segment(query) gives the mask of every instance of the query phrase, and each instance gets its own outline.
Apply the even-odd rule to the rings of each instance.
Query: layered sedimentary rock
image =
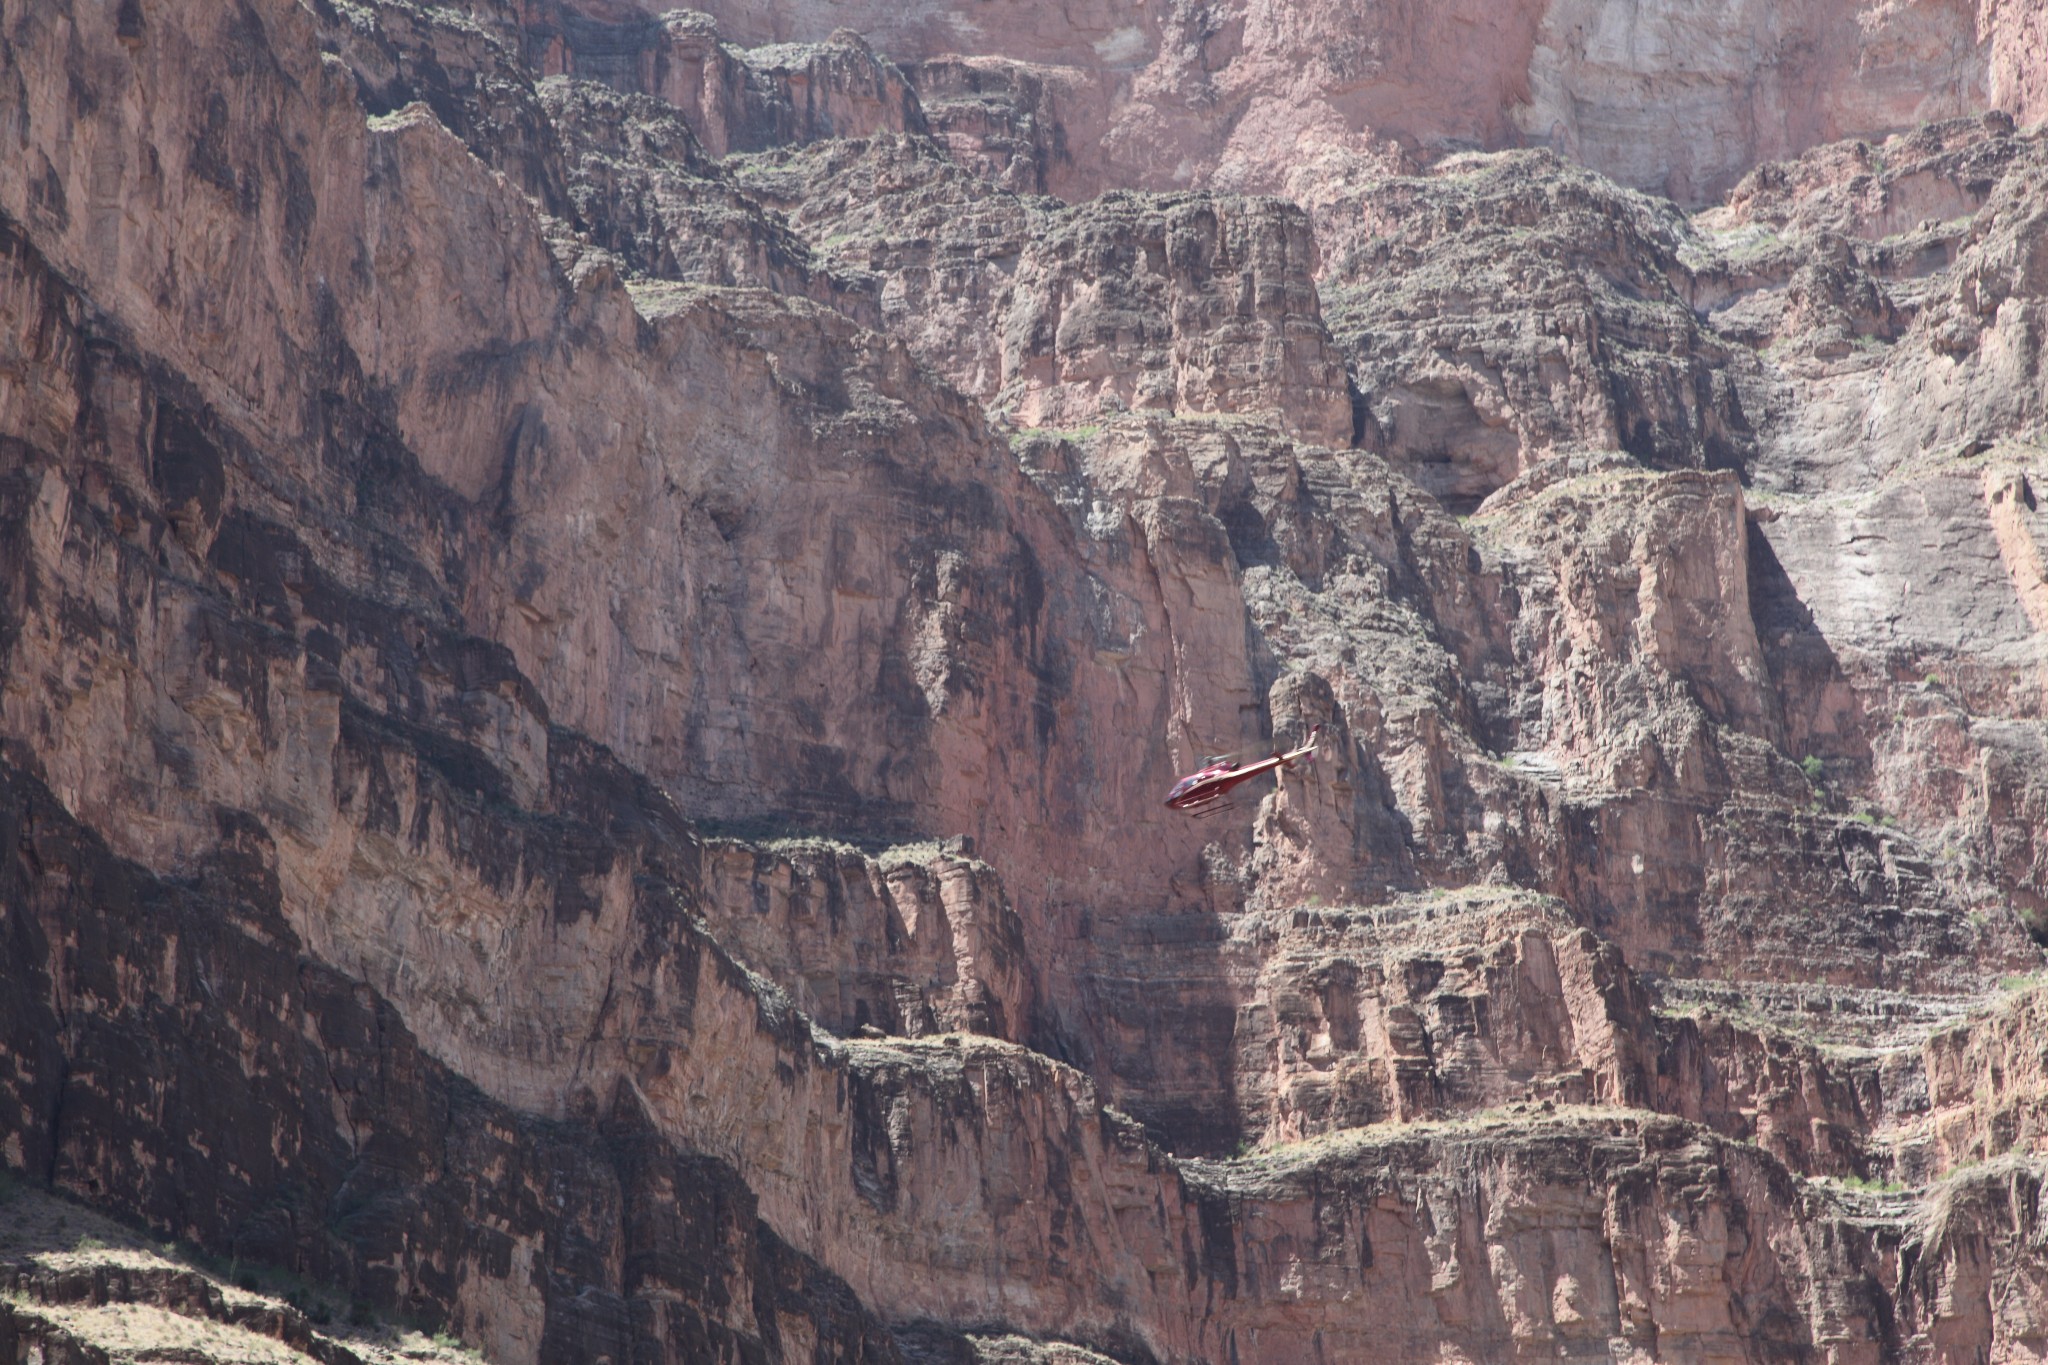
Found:
[[[1468,14],[863,11],[643,15],[630,6],[144,2],[0,7],[0,450],[5,1159],[10,1168],[155,1229],[450,1325],[500,1359],[1136,1360],[1997,1358],[2038,1340],[2038,1015],[2048,791],[2041,366],[2043,153],[2024,19],[1947,9],[1615,18],[1527,8],[1475,46]],[[1297,744],[1320,726],[1319,754],[1201,823],[1159,809],[1163,789],[1207,752]],[[1677,105],[1712,156],[1682,159],[1600,82],[1674,80],[1671,36],[1699,28],[1713,59]],[[1969,115],[1871,143],[1807,144],[1951,112]],[[1533,123],[1562,88],[1593,92],[1556,128]],[[13,1341],[74,1349],[9,1306]],[[1437,155],[1456,138],[1551,149]]]
[[[1362,380],[1365,443],[1409,467],[1430,492],[1466,509],[1556,453],[1623,449],[1647,465],[1738,468],[1751,458],[1760,403],[1752,360],[1701,326],[1676,259],[1688,236],[1678,212],[1543,154],[1444,162],[1423,177],[1381,177],[1361,185],[1344,182],[1312,200],[1323,236],[1340,243],[1323,276],[1334,328]]]
[[[1695,205],[1718,196],[1758,162],[1795,155],[1818,143],[1888,134],[1995,106],[2028,123],[2041,118],[2043,52],[2035,14],[2025,3],[1850,6],[1819,0],[1788,6],[1536,3],[1413,7],[1384,3],[1286,8],[1248,4],[1160,9],[1110,1],[1048,15],[876,4],[705,5],[705,17],[662,17],[663,5],[551,2],[526,5],[536,65],[668,94],[715,126],[790,123],[755,109],[829,110],[843,135],[847,117],[904,127],[894,84],[857,56],[832,56],[846,29],[861,35],[934,110],[933,129],[1026,187],[1081,197],[1119,184],[1166,190],[1213,182],[1237,189],[1276,190],[1302,161],[1467,147],[1549,146],[1615,180]],[[716,38],[761,57],[720,56]]]

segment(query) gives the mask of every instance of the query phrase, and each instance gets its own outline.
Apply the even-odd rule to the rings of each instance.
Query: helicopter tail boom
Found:
[[[1313,761],[1320,742],[1323,726],[1319,724],[1311,729],[1306,743],[1300,747],[1289,752],[1275,755],[1281,763],[1290,765],[1297,760]]]

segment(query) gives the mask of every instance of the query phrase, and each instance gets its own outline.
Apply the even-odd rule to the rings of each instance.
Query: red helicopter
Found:
[[[1313,761],[1323,726],[1317,725],[1311,730],[1306,745],[1288,752],[1275,751],[1271,756],[1240,766],[1237,759],[1211,759],[1199,770],[1180,779],[1168,793],[1165,803],[1167,807],[1191,814],[1204,814],[1216,808],[1232,789],[1266,772],[1292,767],[1298,761]]]

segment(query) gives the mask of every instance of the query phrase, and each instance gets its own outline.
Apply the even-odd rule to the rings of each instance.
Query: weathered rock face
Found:
[[[793,1005],[833,1032],[908,1036],[970,1031],[1024,1042],[1034,1018],[1034,987],[1019,920],[1006,902],[1000,880],[983,864],[917,849],[871,859],[843,846],[799,844],[769,853],[744,844],[716,844],[706,850],[703,865],[706,887],[701,903],[714,936],[790,991]]]
[[[1111,196],[1044,226],[1017,269],[1012,306],[1002,325],[1005,385],[995,398],[1022,426],[1076,426],[1110,408],[1261,416],[1318,444],[1348,445],[1352,418],[1341,367],[1327,345],[1313,283],[1316,251],[1307,219],[1291,206],[1263,200],[1122,200]]]
[[[504,1358],[582,1358],[628,1350],[681,1359],[751,1350],[783,1355],[814,1341],[846,1361],[895,1359],[894,1342],[839,1283],[757,1221],[754,1197],[728,1165],[675,1151],[651,1125],[629,1086],[562,1119],[541,1119],[496,1105],[422,1051],[386,1001],[358,980],[311,962],[281,914],[274,850],[258,825],[228,818],[220,851],[185,885],[171,885],[120,859],[71,821],[42,785],[10,764],[4,777],[4,824],[17,855],[9,872],[7,1038],[44,1041],[36,1053],[9,1046],[5,1084],[9,1164],[120,1207],[165,1233],[340,1284],[359,1299],[435,1316]]]
[[[1366,412],[1362,443],[1412,467],[1427,490],[1464,510],[1548,457],[1577,450],[1624,450],[1650,466],[1741,468],[1754,456],[1754,427],[1762,404],[1749,358],[1699,326],[1677,258],[1688,234],[1676,211],[1540,155],[1448,160],[1423,177],[1383,177],[1315,197],[1322,234],[1344,244],[1333,253],[1323,281],[1340,346],[1356,354]]]
[[[1309,222],[1290,203],[1230,196],[1109,196],[1071,207],[1009,193],[966,171],[927,140],[884,137],[751,159],[739,172],[747,187],[787,211],[793,224],[848,275],[871,277],[888,329],[910,337],[918,357],[1023,428],[1092,429],[1120,411],[1255,416],[1307,439],[1340,447],[1349,445],[1353,419],[1343,370],[1322,323],[1316,284],[1317,250]]]
[[[1827,0],[1711,7],[1638,0],[1620,6],[1552,0],[1502,6],[1371,3],[1308,7],[1250,3],[1160,9],[1113,0],[1045,15],[875,3],[705,4],[708,17],[652,19],[663,8],[649,0],[556,0],[527,6],[544,70],[577,70],[640,90],[671,80],[687,109],[708,98],[724,121],[749,83],[773,88],[785,72],[803,72],[792,93],[767,97],[802,108],[826,104],[886,119],[898,108],[889,83],[856,57],[836,64],[828,54],[841,29],[859,32],[923,94],[940,94],[939,126],[967,152],[1035,187],[1078,198],[1118,185],[1171,190],[1214,180],[1238,189],[1275,190],[1298,163],[1323,154],[1368,155],[1388,143],[1424,148],[1549,146],[1619,182],[1695,204],[1715,198],[1758,162],[1795,155],[1818,143],[1885,134],[1995,106],[2028,123],[2041,118],[2044,54],[2035,11],[2023,3],[1851,6]],[[712,25],[729,43],[777,55],[754,60],[764,79],[734,78],[735,58],[718,56]]]
[[[1705,7],[1634,4],[1613,7],[1565,2],[1547,6],[1529,62],[1529,96],[1514,114],[1523,133],[1627,184],[1664,191],[1683,203],[1717,195],[1756,162],[1790,156],[1816,144],[1887,132],[1976,112],[1990,99],[1989,72],[1994,64],[2024,63],[2017,37],[1969,6],[1940,4],[1855,9],[1829,4]],[[2019,92],[2000,90],[2004,108]]]
[[[920,104],[899,70],[878,60],[856,31],[838,28],[822,43],[772,45],[737,51],[722,44],[710,15],[678,10],[643,24],[608,27],[578,15],[570,5],[554,13],[527,17],[519,37],[534,67],[547,75],[570,75],[653,96],[680,112],[713,156],[830,138],[927,130]]]
[[[784,7],[654,17],[620,4],[0,4],[0,436],[0,1151],[9,1167],[165,1232],[448,1322],[504,1360],[1090,1360],[1136,1360],[2001,1358],[2040,1337],[2038,1000],[2048,892],[2048,523],[2039,509],[2048,187],[2036,109],[2032,30],[2006,9],[1620,11],[978,11]],[[1203,752],[1297,744],[1320,726],[1318,755],[1196,823],[1157,803]],[[1686,117],[1691,159],[1602,83],[1629,72]],[[1970,115],[1874,143],[1808,143],[1949,111]],[[8,1308],[0,1347],[75,1348]],[[1616,186],[1602,171],[1688,199],[1739,184],[1704,214]],[[1455,138],[1552,149],[1436,155]]]
[[[565,196],[590,248],[606,252],[636,274],[698,284],[765,288],[782,294],[808,296],[871,319],[857,292],[843,287],[817,266],[804,242],[751,199],[737,193],[712,170],[691,129],[670,106],[639,96],[622,96],[587,82],[554,79],[541,83],[537,93],[561,137],[566,161]],[[573,243],[564,252],[577,254],[584,243]]]

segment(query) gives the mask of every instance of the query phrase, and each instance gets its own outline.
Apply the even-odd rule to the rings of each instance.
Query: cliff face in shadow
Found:
[[[1742,89],[1700,82],[1687,163],[1600,82],[1673,80],[1661,11],[1619,38],[1555,5],[1498,29],[1512,53],[1453,43],[1435,18],[1350,14],[1080,15],[967,33],[947,10],[815,34],[809,11],[642,16],[626,6],[68,0],[1,7],[0,510],[0,1153],[11,1170],[146,1228],[456,1332],[495,1360],[889,1361],[1998,1358],[2038,1340],[2040,1076],[2026,1045],[2048,929],[2048,457],[2041,442],[2048,180],[2026,24],[1998,10],[1889,16],[1851,45],[1834,6],[1791,16],[1801,59]],[[1290,746],[1321,726],[1318,756],[1193,821],[1159,799],[1206,752]],[[1496,90],[1482,126],[1386,122],[1402,89]],[[55,1320],[8,1309],[19,1351],[103,1350]],[[1762,38],[1735,13],[1708,46],[1733,73]],[[1782,114],[1751,143],[1699,133],[1754,106]],[[1248,92],[1312,48],[1281,109]],[[1560,85],[1580,94],[1571,127],[1533,129]],[[73,1301],[39,1260],[17,1270],[43,1304]],[[1901,103],[1933,71],[1957,108]]]

